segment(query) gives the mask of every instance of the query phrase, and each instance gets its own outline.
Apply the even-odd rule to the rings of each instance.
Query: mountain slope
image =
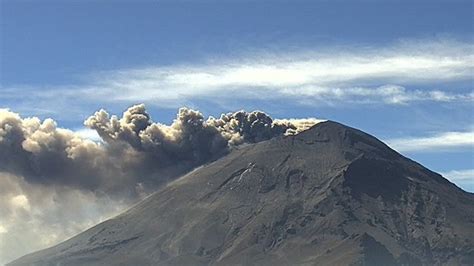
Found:
[[[441,176],[400,155],[372,136],[329,120],[295,136],[282,137],[243,147],[216,161],[193,171],[171,183],[121,215],[98,225],[54,247],[22,257],[10,265],[251,265],[471,265],[474,261],[474,195],[461,190]]]

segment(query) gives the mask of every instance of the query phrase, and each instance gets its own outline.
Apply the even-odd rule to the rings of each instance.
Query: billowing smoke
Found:
[[[25,243],[19,250],[25,252],[54,243],[74,234],[88,226],[143,197],[165,182],[205,163],[223,156],[235,147],[244,143],[254,143],[285,134],[294,134],[315,124],[317,120],[312,119],[294,120],[274,120],[263,112],[256,111],[248,113],[243,111],[225,114],[218,118],[210,117],[206,120],[200,112],[185,108],[181,108],[172,124],[168,125],[153,122],[144,105],[140,104],[128,108],[120,118],[103,110],[98,111],[83,123],[88,127],[96,131],[102,141],[92,141],[71,130],[59,128],[53,119],[21,118],[18,114],[0,108],[0,189],[9,191],[1,194],[2,205],[0,211],[0,242],[4,243],[18,237],[17,243]],[[45,231],[48,224],[53,225],[57,236],[37,243],[41,231]],[[71,204],[84,203],[79,212],[68,212]],[[3,250],[8,247],[0,246],[0,252],[13,252]],[[32,224],[29,233],[25,233]]]
[[[104,141],[110,146],[117,146],[128,145],[136,151],[144,154],[154,160],[154,164],[162,168],[170,164],[183,163],[190,165],[200,164],[210,159],[221,155],[228,149],[228,142],[220,133],[217,128],[209,124],[204,121],[202,114],[196,111],[184,108],[180,109],[176,119],[170,126],[151,122],[149,114],[146,111],[144,105],[137,105],[129,108],[120,119],[115,116],[111,116],[104,110],[99,111],[85,121],[85,125],[91,129],[95,129]]]
[[[124,112],[121,118],[109,114],[104,110],[98,111],[84,122],[86,126],[97,131],[103,141],[99,143],[84,138],[70,130],[59,128],[52,119],[41,121],[37,118],[21,118],[18,114],[5,110],[0,110],[0,170],[23,176],[29,183],[56,184],[99,192],[109,193],[117,191],[134,194],[137,187],[157,185],[194,167],[224,155],[232,148],[243,143],[251,143],[267,140],[278,135],[293,134],[315,123],[315,120],[274,120],[263,112],[256,111],[249,113],[242,111],[224,114],[219,118],[210,117],[206,121],[200,112],[184,108],[180,109],[171,126],[153,122],[144,105],[140,104],[131,107]]]
[[[75,235],[87,228],[92,226],[103,220],[110,218],[118,213],[128,206],[133,203],[132,199],[125,198],[121,199],[112,199],[106,195],[94,193],[90,191],[69,188],[59,185],[46,185],[30,183],[20,176],[0,171],[0,266],[20,256],[35,250],[48,247]]]
[[[143,104],[129,107],[120,119],[115,116],[111,116],[104,110],[99,111],[85,121],[85,125],[96,130],[103,140],[112,145],[118,142],[127,143],[136,150],[150,153],[156,156],[182,160],[191,161],[199,164],[222,154],[232,147],[246,142],[253,143],[269,139],[286,133],[290,134],[298,131],[299,124],[294,124],[289,120],[281,121],[275,121],[263,112],[256,111],[249,113],[242,111],[222,115],[219,119],[211,117],[206,120],[200,112],[184,108],[179,109],[177,117],[170,126],[151,122],[150,117]]]

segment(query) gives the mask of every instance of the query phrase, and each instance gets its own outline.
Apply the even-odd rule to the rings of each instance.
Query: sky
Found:
[[[474,9],[472,1],[199,1],[113,1],[109,0],[67,1],[0,1],[0,109],[24,128],[44,132],[33,136],[35,140],[45,132],[64,138],[64,132],[49,128],[47,122],[41,128],[23,119],[37,116],[42,123],[48,118],[54,119],[55,127],[70,129],[72,133],[95,141],[100,140],[97,132],[115,141],[117,137],[99,130],[105,124],[91,122],[87,128],[83,122],[101,108],[120,117],[131,106],[144,103],[147,113],[139,107],[139,115],[151,117],[154,122],[171,124],[181,106],[199,110],[205,118],[239,110],[260,110],[277,119],[297,119],[310,118],[334,120],[370,133],[406,156],[441,174],[466,191],[474,192]],[[126,208],[137,198],[124,200],[116,195],[99,195],[88,186],[64,181],[55,174],[55,182],[37,184],[26,172],[9,172],[2,168],[0,176],[12,189],[4,192],[5,202],[0,212],[0,238],[3,243],[14,241],[13,247],[0,246],[0,264],[27,252],[53,244]],[[17,232],[25,227],[11,225],[21,217],[28,220],[36,229],[18,237]],[[70,202],[82,202],[89,207],[76,213],[68,212]],[[36,203],[32,200],[46,190],[51,199]],[[52,236],[35,242],[41,230],[46,230]],[[72,217],[78,222],[74,224],[63,221]],[[67,191],[58,189],[57,180]],[[37,150],[35,145],[27,147],[33,151]],[[55,228],[45,227],[53,222]],[[57,199],[66,199],[60,205]]]

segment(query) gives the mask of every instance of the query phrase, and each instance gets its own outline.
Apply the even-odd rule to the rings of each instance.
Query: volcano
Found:
[[[278,137],[267,141],[241,146],[220,159],[198,168],[169,183],[127,211],[53,247],[25,256],[7,265],[474,265],[474,194],[463,191],[438,174],[399,154],[377,139],[365,133],[332,121],[326,121],[296,135]]]

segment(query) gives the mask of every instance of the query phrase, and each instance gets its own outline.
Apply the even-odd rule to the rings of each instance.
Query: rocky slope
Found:
[[[98,225],[54,247],[22,257],[8,265],[474,265],[474,195],[463,191],[439,175],[400,155],[372,136],[329,120],[295,136],[282,137],[243,147],[214,162],[199,168],[172,182],[121,215]]]

